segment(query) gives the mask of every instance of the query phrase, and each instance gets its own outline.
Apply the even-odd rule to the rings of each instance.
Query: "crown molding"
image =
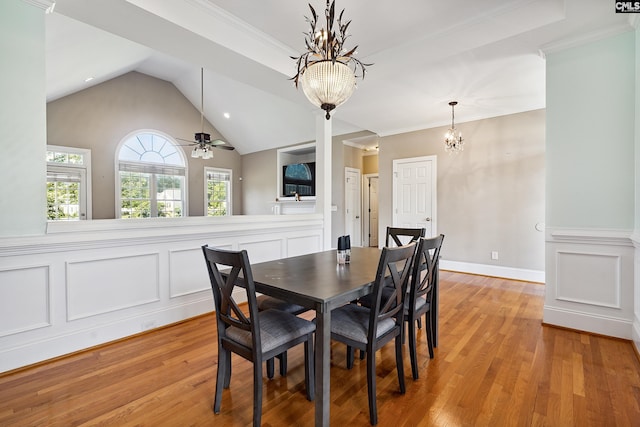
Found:
[[[593,32],[582,34],[576,37],[571,37],[555,42],[550,43],[545,45],[540,48],[538,53],[544,58],[549,54],[565,50],[571,48],[576,47],[597,41],[620,34],[634,30],[634,22],[637,26],[637,19],[630,19],[628,22],[613,26]]]
[[[377,146],[378,144],[379,135],[375,134],[373,135],[368,135],[368,136],[352,138],[343,140],[343,144],[349,146],[363,150],[370,150],[373,143]]]
[[[46,11],[47,12],[53,11],[53,9],[55,5],[55,0],[21,0],[24,2],[31,5],[39,8]]]

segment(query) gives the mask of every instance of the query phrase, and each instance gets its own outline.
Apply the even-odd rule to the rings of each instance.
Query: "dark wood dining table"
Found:
[[[381,252],[379,248],[370,248],[352,247],[351,252],[351,260],[349,264],[337,264],[336,250],[326,251],[254,264],[251,267],[257,292],[279,298],[315,310],[316,314],[315,363],[315,426],[326,426],[330,425],[330,373],[331,311],[371,292]]]

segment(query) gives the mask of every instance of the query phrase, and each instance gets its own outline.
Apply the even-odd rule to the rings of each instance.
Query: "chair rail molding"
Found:
[[[546,287],[543,319],[544,323],[625,339],[632,339],[634,329],[639,329],[634,324],[634,312],[638,311],[637,294],[634,302],[635,271],[638,264],[632,230],[584,229],[552,227],[546,227]]]

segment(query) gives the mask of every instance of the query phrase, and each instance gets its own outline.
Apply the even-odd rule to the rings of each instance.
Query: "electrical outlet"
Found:
[[[493,260],[497,260],[499,259],[498,252],[499,251],[492,251],[491,254],[491,259]]]

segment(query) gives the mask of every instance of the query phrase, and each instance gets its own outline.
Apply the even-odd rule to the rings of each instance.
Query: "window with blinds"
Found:
[[[59,146],[48,145],[47,150],[47,181],[46,185],[47,191],[47,203],[46,212],[48,221],[73,221],[89,219],[91,217],[90,202],[91,187],[90,182],[90,150]]]
[[[232,190],[231,186],[232,182],[232,171],[228,169],[210,168],[205,168],[205,178],[206,200],[205,211],[207,216],[227,216],[232,214],[231,202],[232,198]]]

